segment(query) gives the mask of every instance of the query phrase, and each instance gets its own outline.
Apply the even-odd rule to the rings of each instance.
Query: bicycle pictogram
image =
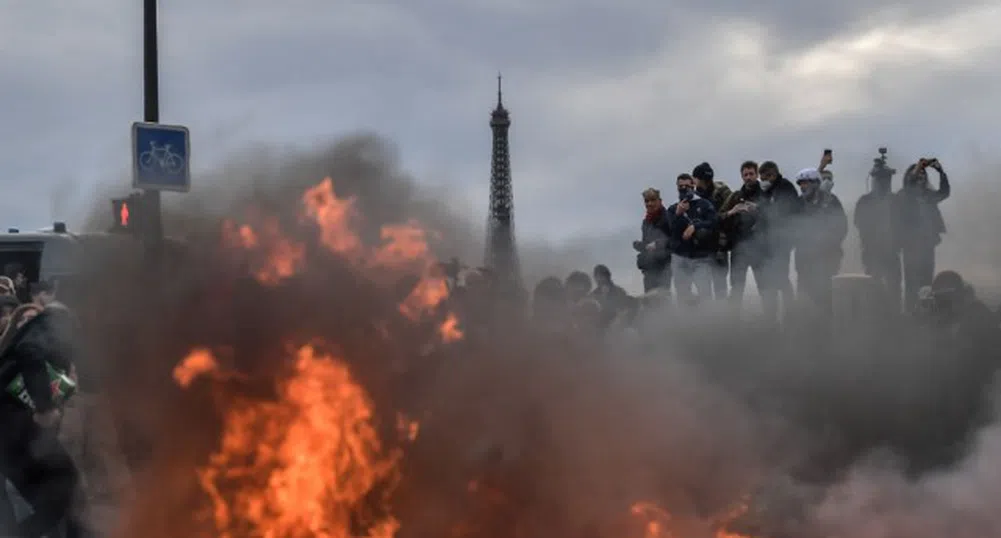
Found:
[[[184,169],[184,159],[179,155],[171,150],[171,144],[158,145],[156,142],[151,141],[149,150],[142,152],[139,157],[139,166],[143,171],[160,173],[172,175],[180,174]]]

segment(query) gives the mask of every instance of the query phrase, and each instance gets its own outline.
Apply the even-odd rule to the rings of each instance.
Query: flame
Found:
[[[121,204],[120,212],[119,214],[121,226],[126,227],[129,225],[130,212],[127,201]]]
[[[211,372],[218,371],[219,367],[215,357],[207,349],[196,349],[190,353],[185,359],[176,366],[173,372],[173,377],[178,384],[183,388],[188,388],[196,378]]]
[[[399,453],[385,450],[372,423],[373,409],[365,390],[357,384],[344,363],[307,345],[297,350],[293,376],[278,385],[278,398],[272,401],[240,401],[225,414],[220,448],[211,455],[208,464],[197,472],[201,486],[212,502],[210,518],[220,538],[357,538],[391,538],[400,526],[384,506],[397,481]],[[212,355],[206,351],[195,351],[181,364],[202,364]]]
[[[384,225],[380,230],[380,244],[370,248],[365,245],[353,227],[360,218],[354,198],[341,198],[335,193],[333,180],[329,177],[305,191],[302,197],[302,220],[318,227],[320,244],[329,251],[345,258],[362,274],[369,277],[390,272],[410,272],[420,274],[420,279],[398,308],[401,314],[413,321],[418,321],[436,313],[449,295],[448,283],[429,247],[428,233],[419,222],[412,220]],[[252,268],[255,278],[263,285],[276,285],[293,276],[305,266],[305,251],[304,246],[283,238],[277,219],[264,219],[257,225],[239,225],[227,220],[223,225],[223,238],[228,247],[260,254]],[[442,342],[454,342],[463,338],[458,318],[450,312],[437,330]]]
[[[332,252],[350,257],[358,256],[363,250],[363,244],[359,237],[351,228],[351,221],[358,216],[353,198],[342,199],[337,197],[333,187],[332,179],[328,177],[317,185],[307,190],[303,196],[306,217],[316,223],[321,232],[320,239],[322,244]]]
[[[223,242],[229,246],[261,254],[255,258],[252,271],[259,283],[266,285],[275,285],[297,273],[305,263],[305,247],[288,239],[283,236],[277,219],[267,217],[256,230],[248,224],[238,225],[228,220],[223,223]]]
[[[453,313],[449,313],[443,323],[439,327],[439,332],[443,341],[447,343],[454,342],[460,340],[464,337],[464,334],[459,327],[459,320]]]
[[[402,414],[397,414],[397,429],[401,436],[411,443],[417,439],[420,429],[420,423],[417,421],[409,419]]]
[[[642,521],[644,525],[644,538],[679,538],[669,529],[673,519],[669,512],[655,503],[647,501],[633,503],[630,509],[631,514]],[[745,498],[734,509],[712,520],[706,522],[711,531],[714,538],[756,538],[745,534],[730,532],[727,528],[732,522],[746,513],[748,509],[748,504]]]
[[[644,538],[673,538],[673,534],[666,528],[671,520],[670,514],[665,510],[654,503],[650,502],[637,502],[632,505],[630,509],[631,514],[644,521],[645,529]]]

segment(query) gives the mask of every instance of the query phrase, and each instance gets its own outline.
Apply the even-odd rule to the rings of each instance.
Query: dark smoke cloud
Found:
[[[143,272],[135,265],[136,252],[113,249],[90,260],[100,271],[91,284],[91,306],[99,309],[94,332],[103,379],[134,467],[140,470],[138,503],[129,510],[125,536],[174,536],[198,531],[192,510],[205,504],[191,473],[219,440],[218,406],[234,395],[269,399],[274,378],[284,372],[287,343],[322,338],[350,363],[378,405],[380,422],[388,428],[399,410],[425,419],[418,442],[406,448],[402,482],[395,503],[405,536],[445,535],[470,518],[493,529],[480,535],[510,535],[519,524],[538,534],[585,534],[601,538],[643,535],[644,529],[629,512],[631,504],[649,500],[671,511],[683,537],[711,536],[711,522],[763,487],[786,484],[806,532],[834,528],[859,536],[895,536],[920,521],[907,536],[937,538],[936,525],[962,514],[960,499],[990,490],[979,469],[1001,457],[992,428],[976,450],[954,469],[915,481],[899,467],[865,459],[881,439],[873,431],[892,430],[919,403],[934,413],[934,397],[923,397],[941,378],[930,366],[942,363],[916,343],[908,346],[909,333],[888,326],[879,340],[838,347],[818,344],[819,332],[809,326],[787,340],[752,327],[738,329],[720,316],[686,319],[664,315],[651,338],[602,348],[558,335],[541,335],[517,322],[504,325],[502,335],[485,341],[478,336],[428,353],[425,344],[435,326],[405,322],[396,312],[401,288],[361,275],[317,245],[316,231],[298,219],[303,192],[329,176],[338,195],[357,198],[363,237],[375,242],[380,225],[416,219],[442,235],[431,244],[438,256],[478,261],[482,255],[481,226],[470,225],[442,194],[419,188],[402,169],[392,145],[374,136],[362,135],[306,152],[254,148],[203,180],[192,194],[167,199],[163,218],[169,234],[187,239],[187,257]],[[307,244],[307,265],[300,274],[277,288],[261,287],[221,245],[222,220],[252,221],[264,214],[279,218],[284,234]],[[189,392],[174,387],[170,371],[193,347],[215,348],[226,365],[251,375],[248,382],[201,383]],[[471,498],[466,484],[498,473],[509,503],[484,513]],[[558,254],[529,246],[522,251],[530,278],[568,269]],[[97,203],[87,225],[99,229],[106,226],[107,202]],[[875,497],[885,501],[863,519],[857,513]],[[393,338],[382,336],[377,322],[389,323]],[[887,532],[873,534],[865,526],[878,521]],[[999,531],[998,521],[985,521],[983,529]]]

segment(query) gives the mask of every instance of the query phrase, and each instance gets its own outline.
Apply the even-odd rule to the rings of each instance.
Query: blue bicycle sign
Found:
[[[184,162],[181,156],[171,151],[171,145],[167,144],[160,146],[155,142],[150,142],[150,149],[140,154],[139,161],[139,165],[142,170],[148,172],[158,172],[166,174],[178,174],[184,170]]]
[[[153,123],[135,122],[132,129],[133,157],[133,187],[138,189],[186,192],[190,190],[190,141],[187,127]]]

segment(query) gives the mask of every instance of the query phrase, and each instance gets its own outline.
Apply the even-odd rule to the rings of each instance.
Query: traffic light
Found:
[[[111,230],[121,233],[130,233],[136,235],[141,234],[140,225],[142,214],[141,194],[134,193],[125,198],[112,199],[113,220],[114,224]]]

